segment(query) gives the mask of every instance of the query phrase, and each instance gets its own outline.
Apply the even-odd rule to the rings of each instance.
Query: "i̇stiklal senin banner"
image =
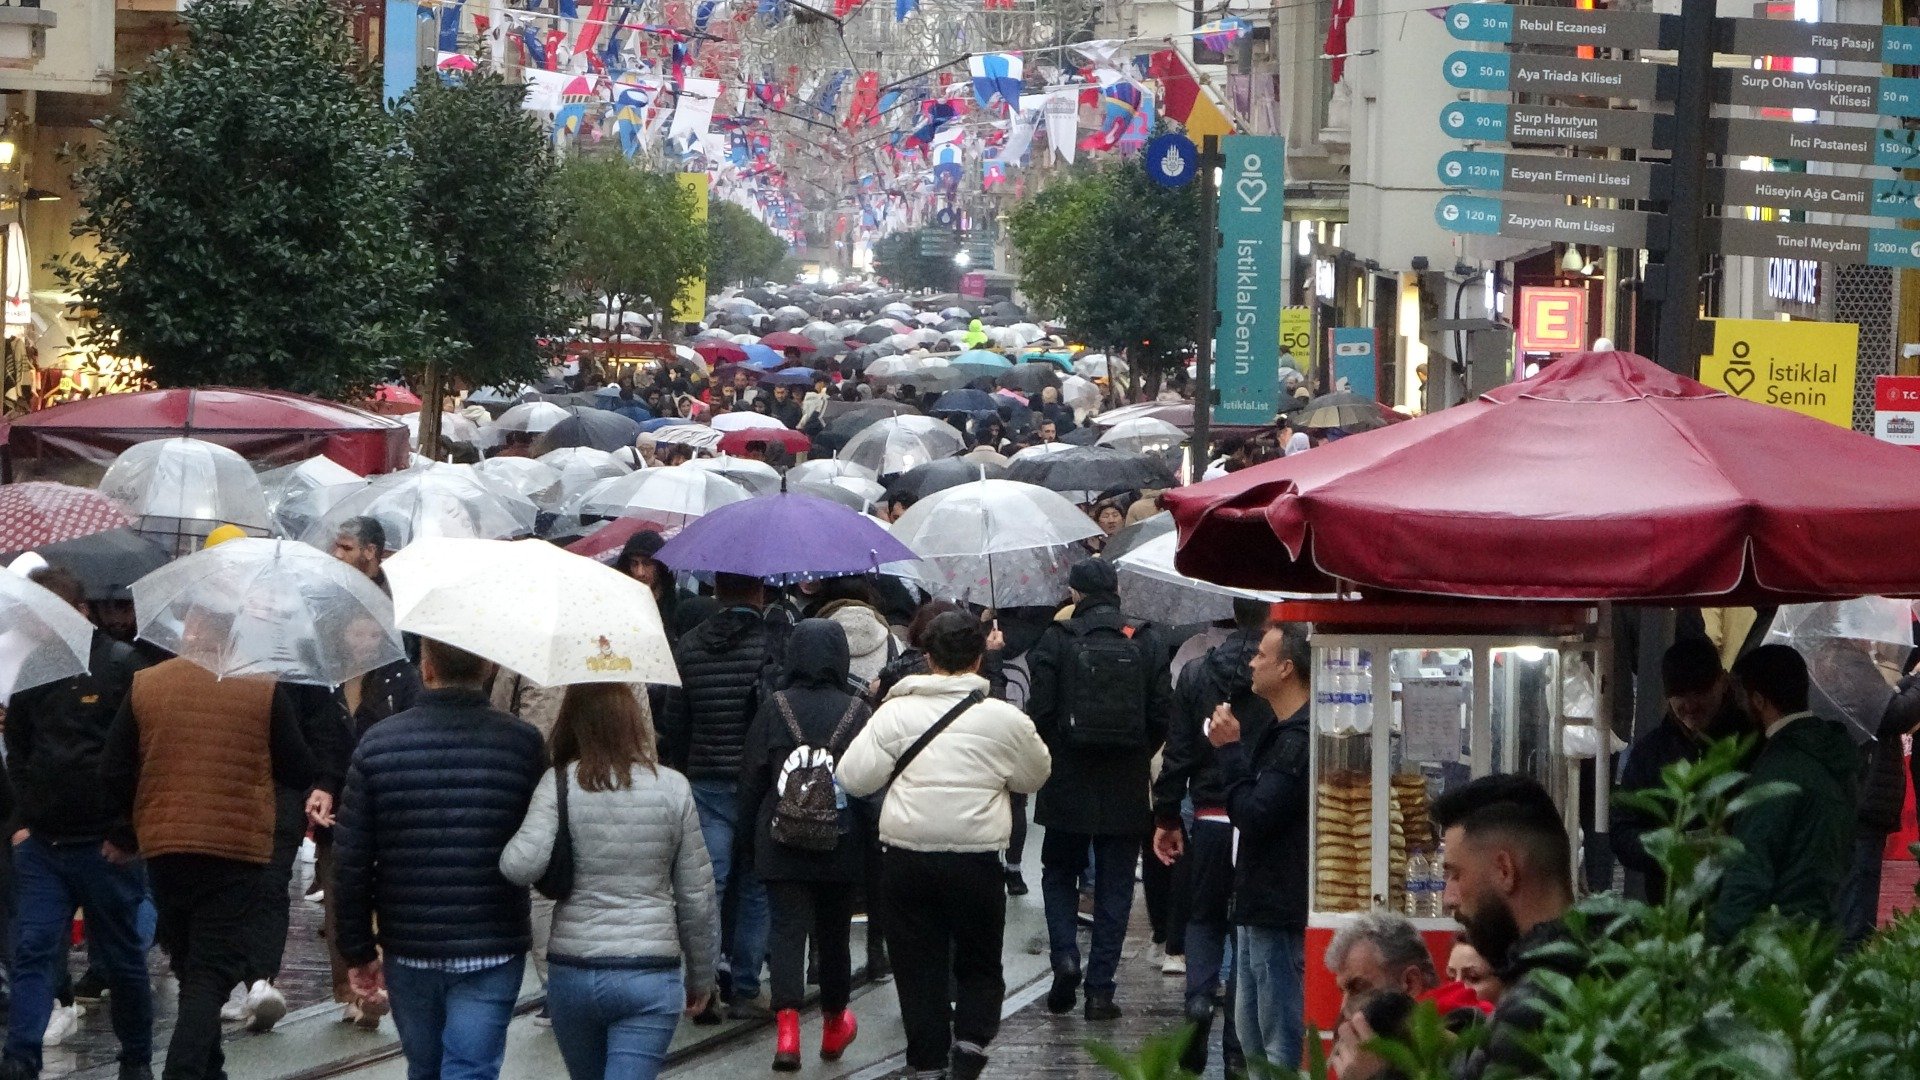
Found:
[[[1217,255],[1215,303],[1219,318],[1214,354],[1214,374],[1218,395],[1212,418],[1220,424],[1266,424],[1276,415],[1279,398],[1279,355],[1283,265],[1286,249],[1283,226],[1284,176],[1284,139],[1272,136],[1235,135],[1222,138],[1223,168],[1216,213],[1222,242]]]

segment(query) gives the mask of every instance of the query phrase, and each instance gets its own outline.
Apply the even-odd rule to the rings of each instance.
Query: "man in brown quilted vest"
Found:
[[[246,931],[250,912],[273,847],[276,782],[305,790],[315,769],[288,696],[272,679],[219,678],[189,661],[175,658],[138,673],[102,754],[101,775],[107,793],[117,806],[130,810],[133,836],[109,837],[104,850],[109,859],[122,862],[137,853],[146,859],[158,915],[157,940],[168,952],[180,985],[178,1015],[163,1073],[164,1080],[217,1080],[224,1077],[220,1009],[247,962]],[[188,630],[217,634],[221,628],[203,625]]]

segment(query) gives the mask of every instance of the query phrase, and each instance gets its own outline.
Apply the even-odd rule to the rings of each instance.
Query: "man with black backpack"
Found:
[[[1051,628],[1030,654],[1031,691],[1028,711],[1057,765],[1037,797],[1035,821],[1044,828],[1042,887],[1054,978],[1046,1007],[1056,1015],[1071,1011],[1082,980],[1077,934],[1079,883],[1093,858],[1094,922],[1085,976],[1087,1020],[1112,1020],[1121,1014],[1114,1002],[1116,972],[1131,910],[1137,858],[1153,823],[1149,797],[1151,761],[1164,739],[1172,701],[1166,647],[1152,626],[1131,624],[1119,610],[1116,572],[1110,563],[1094,560],[1074,566],[1068,580],[1075,606],[1072,618]]]

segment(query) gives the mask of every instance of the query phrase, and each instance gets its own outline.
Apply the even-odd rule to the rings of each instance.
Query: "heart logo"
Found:
[[[1248,176],[1239,179],[1235,185],[1235,190],[1245,208],[1257,207],[1268,192],[1268,184],[1263,178]]]
[[[1723,382],[1737,395],[1744,396],[1745,392],[1753,386],[1756,377],[1754,372],[1750,367],[1729,367],[1723,375]]]

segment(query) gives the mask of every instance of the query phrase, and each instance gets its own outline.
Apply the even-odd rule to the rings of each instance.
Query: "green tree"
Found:
[[[745,209],[731,202],[717,201],[711,206],[707,226],[707,281],[710,288],[719,289],[736,283],[783,279],[788,257],[788,244]]]
[[[566,224],[562,233],[571,253],[569,280],[582,295],[614,297],[622,306],[657,316],[669,310],[683,283],[699,280],[706,271],[707,232],[697,219],[695,197],[671,175],[644,171],[616,157],[577,157],[561,166],[557,178]]]
[[[954,289],[961,272],[950,255],[922,255],[922,237],[930,232],[943,230],[918,229],[891,233],[876,243],[873,249],[873,265],[876,273],[900,288],[948,291]]]
[[[433,327],[446,343],[439,355],[447,372],[478,386],[532,381],[542,370],[540,339],[563,333],[580,311],[562,292],[569,263],[561,243],[562,215],[546,135],[531,113],[521,108],[526,86],[485,70],[453,80],[423,79],[397,109],[411,170],[408,210],[418,245],[433,261],[435,275],[426,303]]]
[[[395,151],[395,130],[349,36],[341,9],[325,0],[205,0],[185,8],[186,43],[153,55],[149,68],[129,78],[120,110],[103,123],[103,142],[84,154],[74,179],[82,210],[74,235],[94,245],[55,265],[56,275],[94,315],[84,339],[110,353],[143,358],[160,385],[238,384],[344,397],[374,382],[382,372],[424,358],[433,341],[423,300],[431,278],[431,261],[411,241],[405,213],[406,165]]]
[[[1068,176],[1018,204],[1009,217],[1010,238],[1021,260],[1022,290],[1040,307],[1052,310],[1074,331],[1102,348],[1123,348],[1149,370],[1162,368],[1192,346],[1201,298],[1203,231],[1201,199],[1194,185],[1170,190],[1152,182],[1136,160]]]

